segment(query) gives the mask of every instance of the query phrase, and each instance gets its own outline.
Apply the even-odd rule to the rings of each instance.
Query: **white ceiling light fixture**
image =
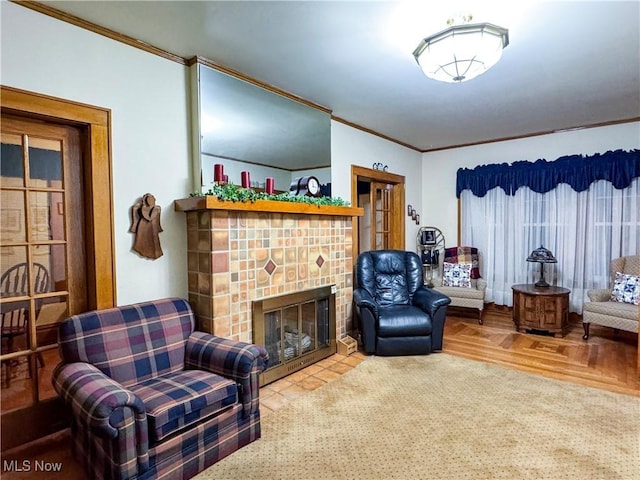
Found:
[[[414,51],[413,55],[427,77],[437,80],[450,83],[458,83],[473,79],[486,71],[498,62],[502,55],[502,51],[509,43],[508,30],[504,28],[488,23],[452,25],[451,19],[448,23],[451,27],[423,39]],[[470,21],[472,16],[462,17],[466,21]]]

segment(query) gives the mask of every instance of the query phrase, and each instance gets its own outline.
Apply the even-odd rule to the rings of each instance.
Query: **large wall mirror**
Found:
[[[230,182],[240,184],[241,171],[250,171],[252,186],[262,187],[267,176],[275,178],[275,189],[287,191],[293,178],[303,175],[313,174],[324,184],[331,182],[331,117],[329,112],[303,103],[206,65],[196,63],[192,68],[196,84],[192,85],[196,91],[194,116],[199,134],[197,141],[200,164],[197,168],[197,178],[201,179],[201,190],[206,192],[211,186],[215,164],[222,164]]]

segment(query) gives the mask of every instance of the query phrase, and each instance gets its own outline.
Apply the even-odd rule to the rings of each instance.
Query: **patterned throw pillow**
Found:
[[[470,276],[472,267],[472,264],[464,264],[443,262],[443,280],[442,285],[447,286],[471,288]]]
[[[615,280],[611,294],[611,301],[630,303],[638,306],[640,302],[640,278],[637,276],[616,272]]]
[[[479,269],[479,258],[478,249],[474,247],[462,246],[455,247],[449,247],[444,250],[444,262],[465,264],[468,263],[472,265],[471,274],[471,279],[477,279],[481,277]]]

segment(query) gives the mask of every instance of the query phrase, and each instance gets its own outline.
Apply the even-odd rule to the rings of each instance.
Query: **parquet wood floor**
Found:
[[[516,331],[508,309],[500,311],[488,307],[483,316],[483,325],[479,325],[476,318],[463,316],[465,312],[457,310],[446,318],[443,352],[454,355],[496,364],[579,384],[625,394],[640,396],[640,379],[637,364],[637,334],[592,325],[590,338],[586,341],[582,340],[583,331],[581,322],[572,322],[566,337],[554,337],[543,332],[520,333]]]

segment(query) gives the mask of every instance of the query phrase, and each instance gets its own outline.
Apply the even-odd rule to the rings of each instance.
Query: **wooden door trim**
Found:
[[[355,165],[351,165],[352,186],[352,202],[355,198],[357,202],[357,192],[353,187],[357,185],[357,180],[365,180],[391,184],[405,184],[405,176],[388,172],[381,171]]]
[[[4,113],[54,122],[84,127],[87,135],[86,150],[84,154],[87,239],[88,309],[108,308],[116,305],[113,207],[110,128],[111,124],[111,111],[106,109],[5,86],[0,86],[0,107]]]
[[[351,165],[351,206],[358,206],[358,200],[357,185],[358,181],[378,182],[390,184],[394,186],[392,194],[394,202],[398,205],[405,206],[405,176],[388,172],[381,171],[355,165]],[[392,215],[392,231],[397,232],[396,239],[398,248],[405,249],[405,235],[404,214]],[[353,265],[359,253],[359,233],[358,229],[360,217],[352,217],[352,245]]]

